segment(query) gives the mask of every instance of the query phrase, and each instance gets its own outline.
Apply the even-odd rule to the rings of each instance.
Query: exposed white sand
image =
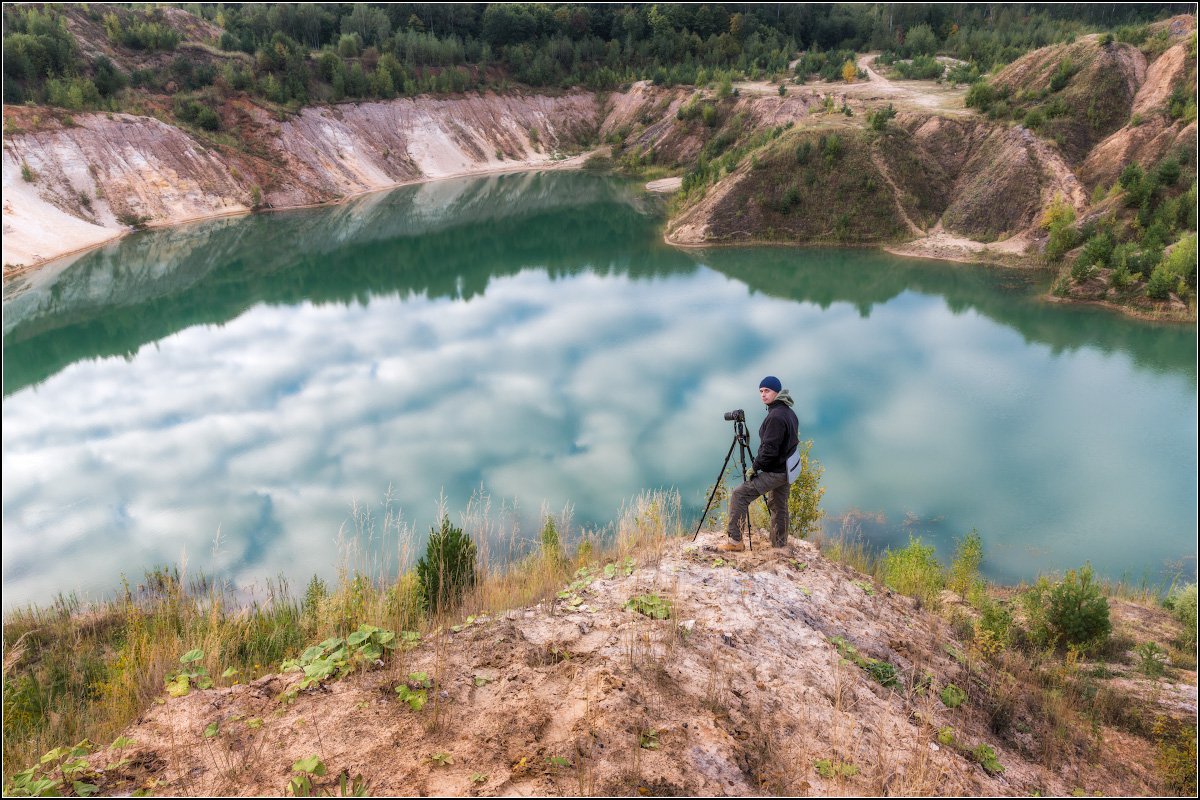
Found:
[[[91,247],[121,236],[126,229],[96,225],[66,213],[40,197],[35,183],[23,181],[20,166],[6,149],[4,154],[3,175],[3,228],[2,257],[6,273],[10,272],[9,265],[35,265],[86,248]]]

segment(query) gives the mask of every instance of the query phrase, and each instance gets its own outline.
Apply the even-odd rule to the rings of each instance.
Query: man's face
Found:
[[[768,405],[775,400],[778,395],[778,393],[766,387],[761,387],[759,390],[762,401],[764,405]]]

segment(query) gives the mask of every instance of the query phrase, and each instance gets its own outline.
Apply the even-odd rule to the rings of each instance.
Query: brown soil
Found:
[[[754,552],[718,555],[679,539],[639,556],[632,575],[598,576],[574,603],[514,610],[432,638],[383,667],[281,699],[298,675],[270,675],[247,686],[198,691],[177,700],[164,697],[126,731],[128,764],[104,772],[99,784],[106,795],[148,786],[159,795],[281,795],[297,759],[318,754],[330,772],[317,786],[334,784],[336,774],[363,775],[375,795],[821,795],[930,794],[971,795],[1068,794],[1076,788],[1113,794],[1150,794],[1156,790],[1152,770],[1128,766],[1154,763],[1150,743],[1121,730],[1100,727],[1106,758],[1065,751],[1050,769],[1041,762],[1042,737],[1060,735],[1019,708],[1005,736],[994,733],[982,694],[955,710],[942,706],[937,693],[948,683],[970,688],[973,680],[950,652],[965,652],[944,621],[838,563],[828,561],[807,541],[773,551],[758,534]],[[837,636],[862,656],[895,666],[899,683],[889,689],[839,654]],[[429,704],[417,712],[398,700],[394,689],[418,671],[432,679]],[[627,599],[650,592],[670,601],[672,617],[657,621],[625,608]],[[994,749],[1005,772],[990,776],[966,752],[984,742]],[[1172,688],[1149,705],[1178,713],[1189,690]],[[958,746],[938,745],[937,729],[952,726]],[[851,765],[841,777],[821,773],[820,762]],[[697,545],[714,545],[722,535],[705,532]],[[107,753],[92,760],[99,767],[114,759]]]

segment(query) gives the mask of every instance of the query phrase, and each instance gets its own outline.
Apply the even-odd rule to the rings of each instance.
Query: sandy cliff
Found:
[[[256,205],[278,208],[324,203],[371,190],[427,179],[559,164],[566,150],[579,150],[579,143],[595,136],[599,120],[596,97],[588,92],[558,96],[464,96],[450,99],[424,98],[310,108],[281,121],[251,102],[233,103],[224,111],[248,144],[240,150],[207,140],[153,118],[119,114],[66,114],[22,108],[5,110],[12,134],[5,135],[3,161],[4,203],[3,261],[6,267],[30,266],[117,236],[135,224],[168,225],[191,219],[248,211]]]

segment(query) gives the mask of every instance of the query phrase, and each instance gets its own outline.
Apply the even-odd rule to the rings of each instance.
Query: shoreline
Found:
[[[5,265],[3,276],[4,282],[30,274],[63,259],[97,249],[134,233],[153,230],[161,230],[192,223],[237,216],[315,208],[334,207],[363,196],[378,192],[450,179],[535,171],[566,169],[581,169],[588,157],[599,151],[595,149],[556,160],[550,159],[543,162],[517,161],[508,165],[417,178],[365,189],[324,202],[234,210],[149,223],[139,228],[126,227],[101,240],[52,255],[35,258],[26,264]]]
[[[527,172],[582,169],[589,158],[605,149],[600,147],[560,159],[534,162],[527,160],[508,165],[416,178],[366,189],[320,203],[263,207],[194,216],[148,224],[140,228],[126,228],[102,240],[19,265],[5,265],[2,279],[5,283],[31,274],[62,260],[105,246],[136,232],[167,229],[187,224],[244,215],[333,207],[370,194],[445,180]],[[1051,269],[1010,253],[990,252],[986,243],[979,243],[983,250],[964,253],[944,252],[935,247],[922,247],[920,243],[929,241],[928,236],[904,242],[855,243],[814,241],[799,243],[750,238],[736,241],[709,241],[698,243],[687,243],[674,240],[669,230],[664,230],[662,241],[669,246],[687,250],[702,250],[707,248],[748,247],[806,248],[811,247],[869,249],[885,252],[897,257],[965,264],[1025,272]],[[1047,293],[1036,299],[1054,304],[1095,306],[1145,322],[1171,324],[1197,324],[1194,316],[1160,312],[1095,300],[1057,297]],[[642,188],[650,194],[667,195],[677,178],[667,178],[644,183]],[[970,257],[986,254],[999,256],[1008,255],[1010,259]]]

